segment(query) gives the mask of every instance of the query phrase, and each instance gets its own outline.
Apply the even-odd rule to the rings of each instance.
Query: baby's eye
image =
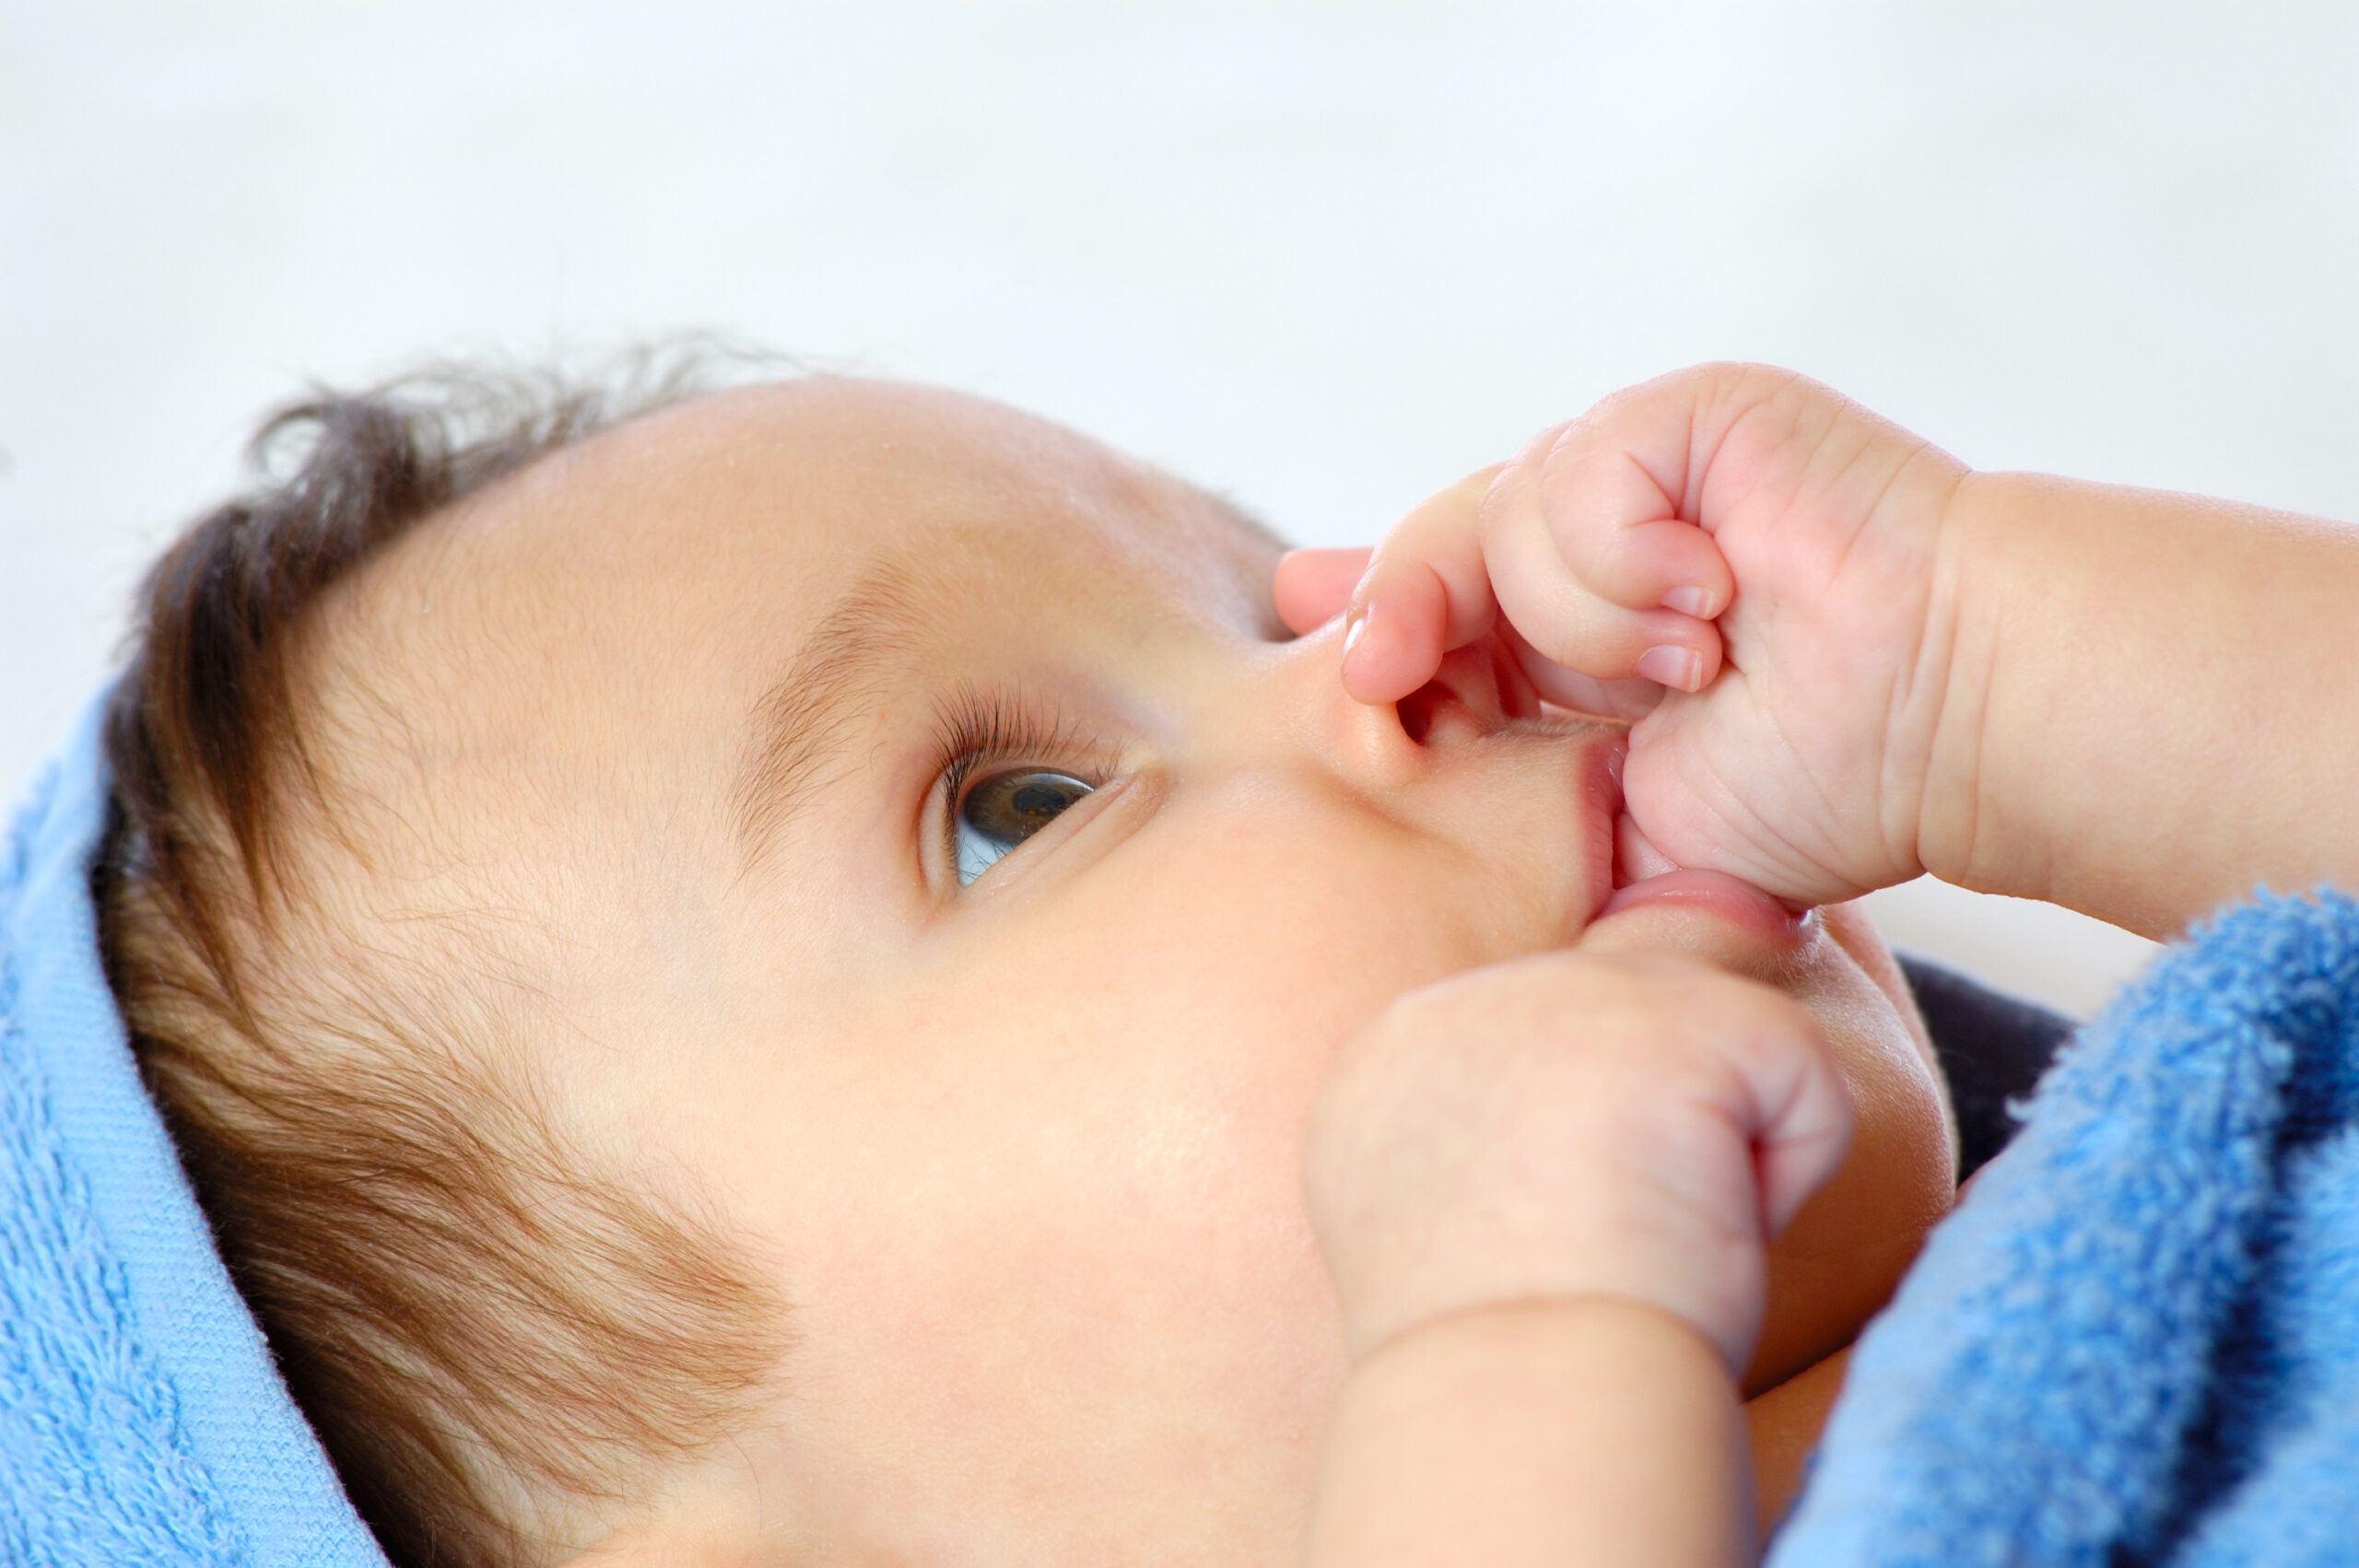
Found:
[[[968,886],[994,862],[1091,791],[1094,787],[1071,776],[1050,770],[1029,768],[1013,770],[984,778],[967,791],[954,812],[954,837],[958,885]]]

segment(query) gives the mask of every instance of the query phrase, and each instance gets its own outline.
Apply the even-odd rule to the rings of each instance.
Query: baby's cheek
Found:
[[[1939,1070],[1930,1036],[1900,966],[1860,900],[1824,907],[1818,913],[1830,937],[1840,946],[1896,1012],[1930,1071],[1935,1090],[1947,1106],[1947,1083]]]

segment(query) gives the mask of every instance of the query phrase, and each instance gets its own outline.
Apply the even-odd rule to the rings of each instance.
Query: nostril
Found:
[[[1402,731],[1412,742],[1423,746],[1430,734],[1438,706],[1454,700],[1449,691],[1434,682],[1429,683],[1398,701],[1396,708]]]
[[[1425,746],[1441,743],[1448,735],[1471,737],[1486,732],[1493,727],[1479,711],[1471,707],[1458,690],[1438,677],[1395,704],[1402,731],[1414,743]]]
[[[1496,639],[1487,644],[1453,650],[1428,682],[1394,705],[1405,736],[1423,747],[1459,738],[1474,738],[1492,732],[1527,706],[1527,694],[1515,685],[1522,677]]]

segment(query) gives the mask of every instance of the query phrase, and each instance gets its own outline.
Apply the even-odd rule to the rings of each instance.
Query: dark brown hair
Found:
[[[727,1435],[784,1351],[784,1306],[710,1223],[568,1146],[535,1105],[531,1076],[498,1071],[502,1036],[530,1030],[513,1004],[434,965],[387,966],[287,869],[304,857],[290,827],[334,768],[305,725],[301,653],[330,589],[435,513],[604,428],[693,394],[756,361],[707,345],[635,355],[591,378],[440,367],[352,394],[323,390],[270,417],[253,441],[254,487],[193,523],[151,570],[106,727],[117,811],[98,872],[105,959],[147,1084],[169,1123],[227,1262],[358,1508],[397,1564],[470,1565],[524,1561],[590,1542],[553,1539],[559,1524],[645,1484],[652,1468]]]

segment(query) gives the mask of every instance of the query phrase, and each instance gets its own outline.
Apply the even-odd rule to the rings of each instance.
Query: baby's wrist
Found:
[[[1929,745],[1919,805],[1918,858],[1923,871],[1948,883],[1979,891],[2037,898],[2048,895],[2037,871],[2050,860],[2040,839],[2040,801],[2014,799],[2039,782],[2016,777],[2014,731],[2028,722],[2020,680],[2010,681],[2026,661],[2039,661],[2030,644],[2055,627],[2025,625],[2025,606],[2071,595],[2029,532],[2038,526],[2039,507],[2023,492],[2025,474],[1973,473],[1961,479],[1944,509],[1934,560],[1934,579],[1918,669],[1939,673],[1941,706]]]
[[[1672,1345],[1683,1345],[1718,1368],[1733,1387],[1751,1345],[1735,1343],[1736,1335],[1717,1334],[1672,1305],[1633,1294],[1603,1292],[1473,1302],[1399,1325],[1381,1337],[1363,1343],[1354,1355],[1355,1375],[1382,1365],[1384,1376],[1405,1375],[1396,1369],[1414,1365],[1459,1365],[1498,1359],[1559,1355],[1572,1350],[1648,1343],[1656,1354],[1675,1354]]]
[[[1308,1557],[1315,1568],[1405,1562],[1753,1562],[1751,1475],[1737,1391],[1711,1344],[1673,1313],[1614,1296],[1588,1296],[1489,1305],[1428,1320],[1371,1350],[1344,1386],[1329,1431]]]

